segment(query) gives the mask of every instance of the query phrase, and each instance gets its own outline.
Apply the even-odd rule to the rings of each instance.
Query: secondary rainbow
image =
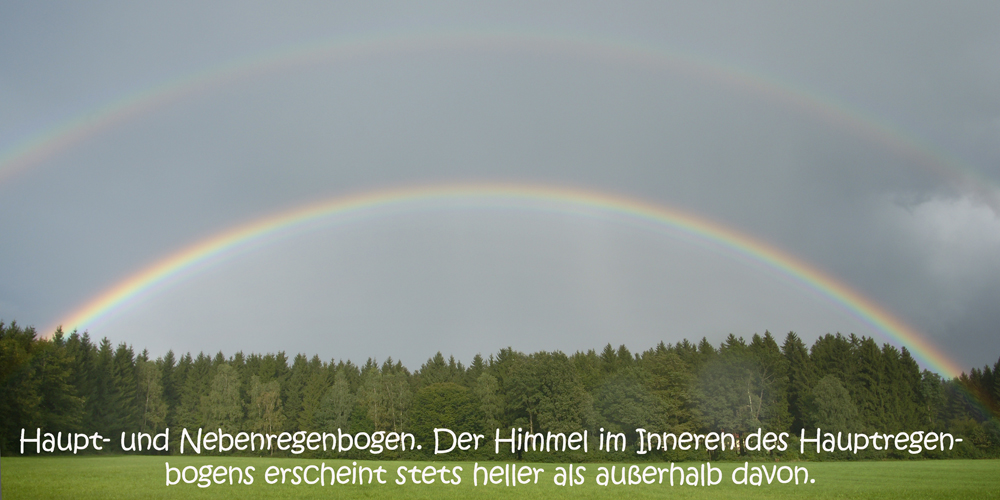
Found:
[[[995,184],[961,162],[920,142],[894,125],[849,105],[770,76],[754,72],[706,57],[641,43],[571,34],[535,33],[480,30],[469,32],[439,33],[383,33],[302,44],[261,52],[154,86],[109,103],[90,112],[78,115],[30,137],[0,152],[0,182],[43,161],[76,144],[128,120],[149,113],[170,103],[238,81],[303,66],[394,54],[425,53],[433,51],[519,51],[527,53],[545,53],[664,69],[750,93],[798,110],[872,141],[946,178],[957,187],[972,193],[996,207],[1000,207],[1000,196]]]
[[[844,308],[898,344],[909,348],[918,360],[950,377],[957,376],[962,370],[947,356],[915,330],[868,298],[820,270],[785,252],[726,226],[682,211],[634,199],[581,189],[518,184],[451,184],[380,190],[326,200],[259,219],[225,231],[181,250],[155,263],[108,289],[67,316],[59,323],[67,330],[86,329],[136,298],[172,279],[178,278],[241,248],[315,225],[324,225],[351,220],[352,216],[374,215],[383,210],[412,210],[421,206],[444,207],[457,203],[467,206],[486,206],[493,205],[574,213],[611,215],[669,230],[762,264],[790,277]]]

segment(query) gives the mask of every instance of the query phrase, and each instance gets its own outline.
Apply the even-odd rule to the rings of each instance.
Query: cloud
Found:
[[[993,209],[970,196],[945,198],[937,196],[916,202],[886,201],[879,216],[886,232],[884,240],[891,240],[894,249],[888,253],[897,256],[898,271],[908,276],[897,283],[895,296],[901,310],[939,343],[962,359],[975,360],[974,364],[990,363],[999,345],[997,339],[999,314],[996,306],[1000,291],[1000,219]]]
[[[997,2],[923,5],[860,2],[732,5],[627,4],[423,5],[419,10],[340,2],[321,6],[277,7],[240,4],[131,6],[101,4],[73,10],[0,3],[0,78],[2,147],[128,94],[263,52],[329,40],[412,33],[501,31],[552,34],[678,51],[722,68],[750,72],[779,86],[767,92],[686,74],[638,60],[523,47],[510,50],[433,50],[360,57],[260,74],[191,95],[106,129],[0,187],[0,317],[42,326],[151,262],[225,228],[313,200],[384,187],[458,180],[508,180],[583,187],[674,206],[721,222],[788,251],[838,277],[922,330],[968,366],[996,354],[999,285],[997,220],[967,183],[953,183],[955,168],[976,171],[986,181],[1000,177]],[[423,221],[424,236],[392,224],[354,233],[341,248],[319,237],[316,248],[349,257],[347,268],[294,245],[237,260],[149,297],[93,333],[148,346],[200,349],[231,328],[227,352],[280,331],[346,322],[359,333],[355,353],[374,352],[414,323],[446,343],[522,331],[523,349],[597,347],[619,336],[641,347],[676,337],[795,329],[804,335],[865,329],[777,277],[614,229],[560,220],[544,228],[500,218],[479,232],[453,220]],[[899,151],[857,120],[959,161],[964,167],[927,168],[925,151]],[[579,344],[543,343],[545,330],[579,332]],[[851,114],[853,121],[827,120],[814,107],[827,105]],[[786,100],[789,89],[799,89],[819,99],[806,106]],[[492,349],[469,340],[461,353]],[[277,311],[271,319],[252,321],[267,310]]]
[[[956,287],[992,280],[1000,270],[1000,260],[997,255],[1000,250],[1000,216],[990,207],[966,197],[948,199],[936,197],[912,205],[894,204],[889,206],[889,216],[912,241],[927,263],[924,269],[938,280],[950,283]]]

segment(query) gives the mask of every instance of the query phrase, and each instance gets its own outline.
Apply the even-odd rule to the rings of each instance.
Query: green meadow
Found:
[[[535,485],[531,473],[522,476],[529,484],[513,486],[481,484],[485,473],[479,472],[479,486],[473,485],[473,462],[420,462],[398,461],[360,462],[361,466],[386,468],[385,484],[292,485],[292,471],[286,472],[286,484],[280,484],[280,474],[273,475],[276,485],[265,482],[265,472],[271,465],[286,469],[324,463],[330,467],[354,466],[350,460],[291,459],[287,458],[97,456],[93,457],[7,457],[0,459],[0,482],[3,498],[73,498],[77,499],[136,498],[308,498],[331,496],[355,498],[516,498],[520,499],[597,498],[720,498],[916,499],[921,498],[964,499],[1000,498],[1000,460],[926,460],[920,461],[751,463],[751,465],[806,467],[814,484],[779,484],[777,480],[760,486],[732,484],[732,472],[743,463],[712,463],[721,470],[722,483],[712,486],[670,485],[665,476],[665,484],[614,485],[602,486],[597,483],[598,468],[616,466],[620,472],[621,464],[586,463],[583,484],[564,486],[555,485],[556,467],[567,467],[563,464],[515,463],[519,470],[525,466],[544,469]],[[253,466],[254,484],[213,484],[205,489],[182,481],[178,485],[166,486],[166,462],[180,470],[188,466],[200,467],[206,465],[246,468]],[[429,466],[462,467],[459,485],[442,484],[439,473],[432,484],[411,484],[412,474],[406,472],[407,484],[396,485],[398,467],[425,469]],[[651,465],[662,467],[671,465],[660,463],[637,463],[641,470]],[[480,464],[491,469],[503,462],[487,462]],[[703,463],[686,463],[679,466],[700,468]],[[449,472],[444,479],[453,480],[454,476]],[[308,477],[317,479],[316,473],[312,471]],[[195,478],[189,468],[188,479]]]

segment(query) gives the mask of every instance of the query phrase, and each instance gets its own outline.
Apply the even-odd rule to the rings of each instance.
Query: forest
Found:
[[[92,340],[87,333],[57,333],[44,339],[33,328],[0,322],[0,455],[17,455],[21,428],[46,432],[99,432],[113,441],[102,453],[116,453],[120,433],[172,431],[171,440],[175,444],[181,428],[274,433],[284,431],[407,431],[428,443],[435,427],[493,434],[496,429],[522,428],[530,432],[573,432],[585,429],[625,433],[630,445],[626,451],[602,455],[600,460],[742,459],[747,450],[708,451],[665,451],[635,455],[636,428],[657,432],[728,432],[740,435],[758,430],[790,433],[795,444],[802,428],[849,432],[947,431],[964,440],[951,451],[922,453],[923,458],[1000,457],[1000,361],[949,380],[920,368],[907,350],[853,335],[826,334],[809,347],[792,331],[780,343],[771,333],[754,334],[749,341],[731,334],[719,345],[685,340],[633,353],[625,345],[569,354],[557,351],[526,354],[507,347],[485,358],[478,354],[467,366],[439,352],[414,371],[389,358],[380,363],[371,358],[360,364],[283,353],[215,355],[169,353],[154,359],[128,345]],[[769,459],[908,459],[914,456],[897,450],[800,456],[797,443],[784,452],[765,452]],[[510,459],[489,449],[457,453],[456,459]],[[536,460],[594,460],[568,453],[512,457]],[[431,458],[427,448],[377,457],[416,459]]]

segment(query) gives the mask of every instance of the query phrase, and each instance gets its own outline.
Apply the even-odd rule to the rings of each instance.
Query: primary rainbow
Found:
[[[895,342],[910,349],[918,360],[949,377],[957,376],[963,371],[938,348],[915,330],[868,298],[820,270],[776,248],[726,226],[685,212],[635,199],[580,189],[519,184],[492,184],[451,184],[380,190],[326,200],[259,219],[225,231],[174,253],[124,280],[89,301],[64,319],[61,324],[67,331],[87,328],[155,287],[246,246],[311,226],[349,220],[351,216],[367,216],[386,210],[408,210],[425,205],[442,207],[450,204],[495,205],[534,208],[579,214],[601,213],[656,226],[750,259],[790,277],[844,308]]]
[[[994,183],[960,161],[922,143],[898,127],[864,111],[782,80],[706,57],[641,43],[564,33],[535,33],[479,30],[469,32],[383,33],[300,44],[253,54],[140,91],[68,120],[0,151],[0,182],[59,153],[69,147],[130,119],[148,113],[169,103],[237,81],[306,65],[336,62],[382,55],[435,51],[522,51],[528,53],[547,53],[660,68],[747,92],[788,106],[866,138],[948,179],[955,186],[972,193],[996,207],[1000,207],[1000,195]]]

